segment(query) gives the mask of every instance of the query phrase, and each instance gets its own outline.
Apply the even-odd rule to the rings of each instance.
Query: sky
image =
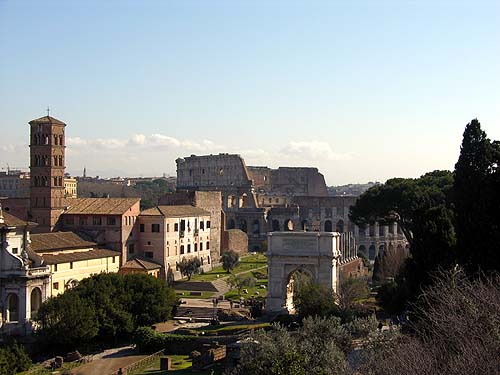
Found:
[[[92,1],[0,1],[0,169],[29,167],[29,121],[47,114],[46,109],[50,106],[50,115],[67,123],[66,171],[81,176],[84,166],[91,177],[175,175],[177,157],[227,152],[240,154],[249,165],[318,167],[329,185],[383,181],[393,177],[416,177],[435,169],[453,169],[459,154],[463,129],[470,120],[477,117],[490,138],[500,140],[500,1],[357,1]]]

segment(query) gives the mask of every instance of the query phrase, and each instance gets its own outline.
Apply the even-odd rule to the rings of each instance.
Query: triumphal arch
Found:
[[[266,310],[271,313],[288,312],[293,310],[294,275],[298,272],[306,274],[315,282],[337,291],[341,253],[340,249],[341,241],[341,234],[334,232],[270,232],[268,236],[268,248],[266,253],[268,261],[268,293],[266,301]]]

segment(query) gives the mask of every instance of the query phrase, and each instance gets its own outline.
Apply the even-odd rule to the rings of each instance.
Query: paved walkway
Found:
[[[134,355],[133,346],[126,346],[126,347],[111,349],[105,351],[94,356],[94,358],[92,362],[85,364],[76,368],[71,371],[71,375],[108,375],[122,367],[129,365],[138,361],[147,356],[141,355]]]

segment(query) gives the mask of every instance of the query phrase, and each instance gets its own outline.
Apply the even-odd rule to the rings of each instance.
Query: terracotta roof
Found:
[[[95,250],[82,251],[68,252],[64,252],[57,254],[45,254],[42,256],[46,264],[57,264],[78,261],[96,259],[109,257],[120,256],[120,252],[106,249],[93,249]],[[119,262],[117,260],[117,265]]]
[[[178,205],[176,206],[159,206],[149,209],[145,210],[140,213],[140,216],[153,216],[176,217],[202,216],[210,216],[210,213],[200,208],[188,205]]]
[[[4,219],[4,223],[0,223],[0,227],[17,227],[29,225],[31,226],[35,226],[38,224],[30,222],[27,222],[9,213],[4,210],[2,210],[2,214]]]
[[[140,201],[140,198],[66,198],[63,204],[69,208],[62,214],[92,214],[97,215],[101,214],[116,215],[121,215],[125,213],[135,204]]]
[[[43,116],[43,117],[36,119],[30,121],[29,124],[38,123],[48,123],[53,124],[66,125],[65,123],[61,121],[50,116]]]
[[[126,262],[121,268],[129,269],[150,270],[160,269],[161,265],[141,259],[137,258],[135,258]]]
[[[73,232],[54,232],[50,233],[31,234],[31,248],[36,252],[54,251],[68,249],[84,248],[95,247],[96,243],[84,240],[75,233]]]

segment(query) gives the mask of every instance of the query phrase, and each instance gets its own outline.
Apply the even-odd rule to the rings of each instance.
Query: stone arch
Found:
[[[247,225],[247,221],[244,219],[240,219],[239,224],[239,229],[246,233],[247,233],[248,228]]]
[[[358,249],[358,253],[360,253],[367,257],[368,257],[368,255],[366,251],[366,247],[364,245],[360,245]]]
[[[244,193],[240,195],[239,200],[239,208],[244,208],[248,207],[248,195],[245,193]]]
[[[235,221],[234,219],[229,219],[228,222],[228,229],[235,229],[236,226]]]
[[[368,253],[369,260],[375,260],[376,254],[376,250],[375,245],[371,244],[373,245],[370,245]]]
[[[384,255],[386,248],[385,244],[381,244],[380,246],[379,244],[378,251],[378,255],[380,255],[382,257]]]
[[[38,311],[42,303],[42,294],[40,288],[36,287],[31,291],[30,301],[31,317],[31,319],[35,318]]]
[[[287,219],[284,224],[284,231],[293,231],[294,229],[294,225],[292,220],[291,219]]]
[[[309,230],[309,225],[307,219],[303,219],[305,220],[302,220],[301,225],[302,230],[307,231]]]
[[[300,287],[302,283],[307,282],[313,280],[314,275],[311,271],[306,268],[298,267],[288,273],[286,280],[286,299],[285,304],[286,310],[290,313],[294,313],[295,309],[293,301],[295,293]]]
[[[7,322],[18,322],[19,320],[19,299],[17,295],[17,294],[12,293],[7,296],[7,305],[6,318]]]
[[[277,219],[273,219],[275,220],[272,220],[272,231],[280,231],[280,224],[278,220]]]
[[[79,282],[75,279],[71,279],[67,281],[65,287],[66,290],[69,290],[77,286]]]
[[[252,233],[255,234],[260,234],[260,223],[258,219],[256,219],[253,221],[252,228]]]
[[[273,232],[268,235],[267,250],[268,276],[268,293],[266,299],[266,310],[271,312],[287,312],[293,309],[294,277],[295,272],[307,272],[313,281],[337,292],[340,266],[340,250],[337,246],[340,235],[334,232],[298,232]]]
[[[343,233],[344,231],[344,221],[341,219],[337,222],[336,227],[336,232]]]
[[[333,225],[331,220],[326,220],[324,223],[324,231],[327,232],[333,232]]]

